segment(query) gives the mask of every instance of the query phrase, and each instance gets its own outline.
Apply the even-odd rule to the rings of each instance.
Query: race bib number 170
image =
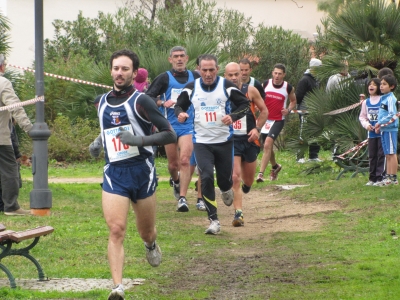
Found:
[[[122,160],[133,157],[139,155],[138,147],[134,146],[124,145],[116,135],[119,131],[119,127],[114,127],[116,128],[112,128],[104,130],[104,133],[107,151],[108,157],[110,162],[113,162]],[[133,134],[132,125],[124,125],[123,128]]]

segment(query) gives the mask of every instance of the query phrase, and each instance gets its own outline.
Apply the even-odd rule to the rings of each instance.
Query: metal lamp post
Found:
[[[44,102],[40,101],[36,103],[36,118],[32,129],[29,134],[33,141],[32,171],[33,177],[33,189],[30,194],[30,203],[31,213],[35,215],[50,215],[50,209],[52,206],[52,194],[48,187],[48,138],[50,137],[51,133],[47,125],[44,120]],[[43,48],[43,0],[35,0],[35,77],[36,85],[35,83],[36,96],[44,96],[44,71]]]

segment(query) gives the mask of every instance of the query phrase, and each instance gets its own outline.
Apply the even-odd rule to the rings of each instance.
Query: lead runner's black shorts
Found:
[[[247,136],[244,137],[246,138],[236,138],[235,136],[234,145],[234,156],[240,156],[242,161],[244,161],[250,163],[255,161],[260,151],[260,147],[256,145],[253,143],[249,143],[247,140]]]

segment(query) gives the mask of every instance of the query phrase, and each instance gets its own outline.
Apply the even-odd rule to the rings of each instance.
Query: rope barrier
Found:
[[[368,138],[357,145],[353,147],[345,152],[341,154],[336,156],[337,157],[343,159],[345,155],[354,151],[356,151],[350,159],[354,158],[354,157],[364,146],[368,144]]]
[[[0,107],[0,111],[8,110],[19,107],[30,105],[40,101],[44,102],[44,96],[40,96],[32,99],[17,103],[11,105],[5,106]]]
[[[310,113],[309,112],[308,110],[291,110],[290,113],[306,114]]]
[[[386,123],[381,125],[381,127],[383,127],[387,126],[392,123],[397,119],[400,117],[400,112],[399,112],[393,116],[389,121],[389,122]]]
[[[113,87],[101,84],[99,84],[83,80],[77,79],[59,75],[44,72],[44,75],[59,79],[61,79],[74,82],[79,83],[90,85],[98,87],[104,87],[102,88],[112,89]],[[23,67],[11,64],[7,64],[8,66],[20,69],[26,71],[34,73],[36,71],[30,68]]]
[[[343,112],[351,110],[361,105],[362,102],[358,102],[356,103],[346,107],[331,111],[323,114],[324,115],[334,115],[339,114]]]

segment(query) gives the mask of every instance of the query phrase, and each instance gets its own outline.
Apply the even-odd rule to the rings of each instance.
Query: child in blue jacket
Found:
[[[397,85],[397,82],[395,77],[391,75],[386,75],[381,78],[380,90],[382,94],[381,99],[381,103],[378,114],[378,122],[375,126],[375,133],[381,133],[381,137],[382,145],[386,160],[386,165],[387,167],[385,179],[382,181],[384,185],[398,184],[397,175],[397,168],[398,164],[397,157],[397,146],[398,124],[399,123],[397,115],[397,100],[393,93]]]

